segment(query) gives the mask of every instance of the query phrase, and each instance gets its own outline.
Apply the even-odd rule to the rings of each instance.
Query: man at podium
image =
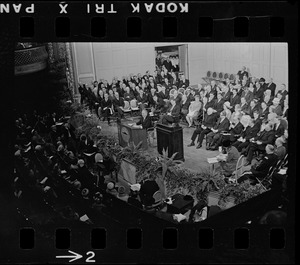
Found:
[[[138,125],[139,125],[144,129],[148,130],[149,128],[153,127],[152,120],[151,122],[151,117],[149,115],[147,110],[145,109],[143,109],[142,112],[142,116],[140,120],[135,124]]]

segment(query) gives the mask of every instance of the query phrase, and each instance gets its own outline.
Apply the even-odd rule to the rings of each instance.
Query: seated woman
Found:
[[[217,159],[219,160],[219,164],[221,168],[222,174],[226,177],[230,177],[232,174],[236,169],[236,165],[240,155],[236,147],[232,146],[230,140],[226,140],[222,142],[222,146],[225,151],[225,152],[227,155],[225,160]]]
[[[182,118],[186,119],[186,115],[187,115],[189,111],[190,101],[188,100],[186,95],[182,95],[181,108],[181,113],[183,117]]]
[[[200,101],[200,97],[199,95],[195,95],[195,101],[191,102],[190,106],[189,107],[189,111],[187,115],[186,114],[186,119],[188,123],[189,127],[191,127],[193,123],[193,122],[198,116],[200,110],[202,106],[202,103]]]
[[[177,123],[179,122],[180,112],[180,98],[177,97],[175,100],[173,97],[171,99],[170,97],[171,107],[168,111],[167,114],[162,116],[161,121],[162,123],[168,125],[166,124],[173,123]]]

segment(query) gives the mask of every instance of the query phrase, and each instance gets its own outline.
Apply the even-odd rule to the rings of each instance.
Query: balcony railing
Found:
[[[45,46],[37,46],[39,47],[26,48],[18,50],[15,51],[15,75],[23,75],[25,74],[37,72],[42,70],[46,68],[47,66],[47,62],[48,54],[46,50]]]

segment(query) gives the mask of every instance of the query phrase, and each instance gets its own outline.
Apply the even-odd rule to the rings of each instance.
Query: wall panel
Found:
[[[208,70],[221,72],[232,74],[236,74],[244,65],[248,68],[251,75],[259,78],[264,77],[267,81],[271,76],[277,84],[284,83],[288,84],[288,61],[287,57],[288,53],[287,44],[281,43],[188,43],[188,52],[189,78],[191,84],[203,83],[202,79],[206,74]],[[139,73],[143,74],[148,70],[153,73],[155,66],[155,47],[175,45],[180,45],[183,43],[91,43],[77,43],[73,45],[78,76],[78,78],[90,78],[95,79],[105,78],[110,82],[113,76],[117,76],[120,78],[131,73]]]
[[[94,80],[95,80],[95,76],[94,65],[92,47],[91,43],[73,43],[71,47],[72,47],[74,56],[75,69],[77,78],[76,82],[80,82],[86,84],[88,84]]]

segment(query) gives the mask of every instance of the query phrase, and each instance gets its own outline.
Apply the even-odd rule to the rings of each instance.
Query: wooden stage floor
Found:
[[[183,167],[187,168],[196,172],[207,172],[210,168],[210,167],[207,161],[207,157],[213,157],[217,155],[219,151],[209,151],[205,149],[205,139],[203,145],[199,150],[195,146],[191,147],[186,147],[191,141],[191,137],[193,132],[196,128],[188,128],[185,124],[180,124],[181,127],[183,127],[183,134],[184,154],[185,162],[183,163]],[[118,139],[117,125],[116,122],[111,122],[112,126],[108,126],[107,121],[104,122],[100,122],[102,129],[102,133],[105,135],[114,135]],[[148,147],[147,151],[151,156],[156,157],[158,156],[157,147]],[[137,119],[132,118],[135,120]],[[156,141],[155,144],[156,146]]]

